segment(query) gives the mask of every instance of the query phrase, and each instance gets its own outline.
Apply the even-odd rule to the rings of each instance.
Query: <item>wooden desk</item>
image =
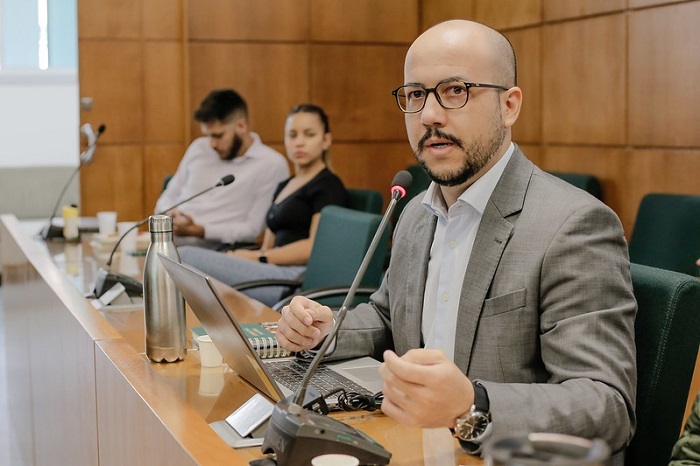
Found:
[[[27,236],[14,216],[3,215],[0,219],[0,241],[3,275],[4,321],[6,335],[8,392],[11,424],[19,441],[21,457],[12,463],[36,464],[115,465],[136,464],[161,465],[246,465],[249,461],[263,456],[258,448],[235,450],[226,445],[209,426],[209,422],[222,420],[255,393],[254,389],[226,368],[200,368],[198,351],[190,351],[185,361],[169,364],[150,363],[144,356],[143,310],[97,312],[78,290],[88,278],[75,270],[73,263],[68,273],[56,254],[73,255],[75,245],[51,244]],[[446,429],[423,430],[400,425],[380,413],[339,413],[339,418],[369,435],[393,453],[391,465],[481,465],[483,461],[465,454]],[[245,314],[248,321],[270,320],[277,316],[271,310],[222,285],[221,290],[227,303]],[[88,264],[88,247],[80,250],[81,264]],[[188,327],[197,323],[188,311]]]

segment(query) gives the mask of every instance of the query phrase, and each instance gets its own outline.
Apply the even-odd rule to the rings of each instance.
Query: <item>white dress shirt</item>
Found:
[[[425,348],[441,349],[450,359],[454,360],[454,352],[459,301],[464,277],[477,233],[485,208],[514,150],[512,142],[503,157],[488,171],[465,191],[448,210],[438,185],[432,182],[423,198],[422,203],[427,210],[437,216],[437,224],[431,248],[423,306],[422,323],[422,332]]]
[[[273,201],[274,192],[278,184],[289,177],[289,168],[285,157],[262,143],[258,135],[250,132],[253,142],[246,152],[230,161],[222,160],[211,146],[208,137],[201,137],[192,142],[185,153],[175,174],[155,206],[155,211],[159,212],[213,185],[225,175],[233,174],[236,180],[228,186],[218,187],[182,205],[179,209],[191,217],[195,223],[205,227],[205,239],[224,243],[247,242],[254,241],[264,229],[266,213]]]

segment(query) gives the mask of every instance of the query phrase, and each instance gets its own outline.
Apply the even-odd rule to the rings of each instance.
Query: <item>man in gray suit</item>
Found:
[[[523,94],[517,82],[514,49],[503,35],[478,23],[460,20],[444,22],[426,31],[412,44],[405,58],[405,84],[393,92],[405,117],[409,142],[416,156],[433,181],[424,196],[415,197],[404,210],[394,235],[391,263],[381,287],[367,303],[349,311],[334,344],[333,359],[372,354],[384,360],[381,372],[384,382],[382,411],[397,421],[417,427],[452,427],[466,449],[476,453],[490,436],[523,432],[557,432],[606,440],[614,451],[621,451],[631,439],[635,424],[636,359],[634,339],[635,299],[633,295],[627,247],[619,220],[613,211],[588,194],[538,169],[511,141],[511,129],[519,114]],[[331,310],[305,298],[297,297],[283,310],[277,335],[283,347],[294,351],[313,348],[323,341],[333,324]]]

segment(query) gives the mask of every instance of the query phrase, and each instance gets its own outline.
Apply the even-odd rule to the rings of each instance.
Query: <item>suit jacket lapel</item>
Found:
[[[469,367],[472,349],[482,308],[503,252],[513,232],[514,226],[507,218],[521,210],[534,165],[522,155],[517,145],[485,209],[475,240],[468,267],[465,273],[460,300],[460,309],[457,321],[455,356],[455,364],[466,373]]]

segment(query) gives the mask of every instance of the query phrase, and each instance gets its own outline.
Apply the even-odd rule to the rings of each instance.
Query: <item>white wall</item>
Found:
[[[79,163],[79,99],[77,71],[39,71],[29,72],[1,70],[0,75],[0,213],[13,213],[20,219],[31,218],[49,218],[62,189]],[[77,178],[71,183],[61,204],[79,203],[79,186]]]
[[[0,74],[0,168],[15,167],[77,166],[79,151],[79,105],[77,71],[14,71],[2,70]]]

